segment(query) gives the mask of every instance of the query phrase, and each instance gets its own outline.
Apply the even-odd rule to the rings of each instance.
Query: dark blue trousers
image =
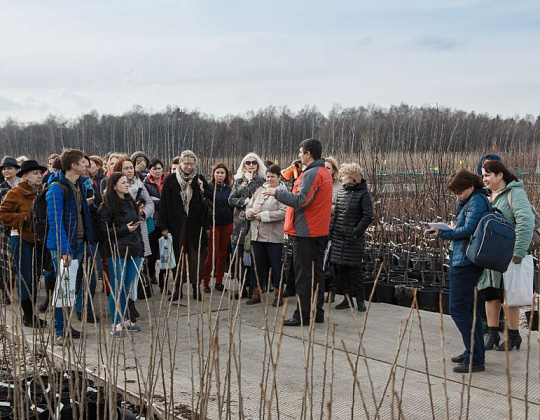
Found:
[[[279,288],[281,276],[281,259],[283,248],[283,243],[277,243],[252,241],[252,260],[254,263],[257,276],[253,276],[254,280],[251,286],[255,288],[258,281],[262,290],[265,291],[267,287],[269,273],[269,269],[272,268],[271,278],[272,284],[274,288]]]
[[[483,271],[483,268],[473,265],[461,267],[451,267],[450,274],[450,295],[449,300],[450,310],[450,314],[461,334],[465,349],[464,355],[465,355],[464,363],[469,364],[471,349],[471,331],[473,326],[474,306],[474,290]],[[477,309],[476,322],[474,330],[474,345],[472,361],[473,366],[482,365],[485,361],[485,350],[484,346],[482,324],[480,316],[481,310],[479,306],[480,302],[477,302]]]

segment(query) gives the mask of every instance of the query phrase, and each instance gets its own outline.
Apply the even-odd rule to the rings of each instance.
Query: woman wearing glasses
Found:
[[[229,205],[234,208],[233,223],[233,232],[231,240],[234,258],[234,273],[236,273],[236,278],[244,284],[243,292],[240,297],[248,297],[247,287],[251,284],[252,269],[244,264],[244,248],[246,235],[249,229],[250,223],[246,216],[246,207],[250,199],[258,188],[265,184],[266,168],[263,161],[256,153],[249,152],[242,160],[234,177],[234,182],[231,193],[229,197]]]

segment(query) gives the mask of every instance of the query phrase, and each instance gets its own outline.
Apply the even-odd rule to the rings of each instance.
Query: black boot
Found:
[[[45,276],[45,280],[44,282],[46,295],[44,299],[40,304],[37,309],[42,313],[47,311],[49,304],[50,297],[54,292],[55,284],[55,280],[54,273],[50,274],[51,273],[47,273]]]
[[[508,329],[508,335],[507,339],[508,343],[508,350],[510,351],[515,347],[517,348],[515,349],[520,349],[521,343],[522,343],[522,339],[519,333],[519,330],[514,330]],[[506,349],[507,342],[504,342],[496,348],[496,350],[501,351],[505,351]]]
[[[134,301],[130,299],[128,299],[128,311],[127,315],[129,320],[133,323],[137,322],[137,318],[135,314],[136,312],[136,310],[134,306]]]
[[[342,309],[346,309],[352,307],[349,305],[353,305],[353,304],[352,300],[349,304],[349,300],[347,299],[347,295],[345,295],[345,297],[342,302],[336,305],[335,308],[336,309],[340,310]]]
[[[36,316],[35,317],[33,306],[31,299],[26,299],[21,302],[21,307],[23,311],[23,325],[27,327],[34,328],[42,328],[47,325],[46,321],[42,320]]]
[[[183,298],[183,293],[181,289],[181,286],[177,286],[179,287],[176,287],[173,294],[169,299],[169,301],[178,301],[178,300]]]
[[[497,347],[499,346],[500,338],[498,330],[498,327],[488,327],[487,336],[485,340],[485,350],[489,350],[493,349],[494,346]]]
[[[192,287],[192,296],[193,300],[195,300],[202,301],[202,297],[201,292],[197,287],[197,284],[193,284]]]
[[[362,299],[357,298],[357,303],[358,311],[361,312],[365,312],[367,309],[366,305],[364,300]]]

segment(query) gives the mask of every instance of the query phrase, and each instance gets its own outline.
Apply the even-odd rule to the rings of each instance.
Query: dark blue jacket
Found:
[[[217,186],[215,194],[215,210],[214,214],[215,218],[215,226],[225,226],[233,223],[233,208],[229,206],[228,200],[232,190],[230,186],[222,186],[224,187]],[[205,194],[210,200],[214,200],[214,186],[211,184],[209,184],[209,190],[205,190]]]
[[[49,188],[46,195],[49,228],[47,238],[47,248],[50,250],[56,250],[64,255],[74,251],[77,246],[78,216],[77,212],[76,199],[71,187],[69,181],[65,176],[65,170],[52,173],[48,181]],[[93,235],[92,222],[86,198],[87,194],[84,184],[84,177],[79,177],[78,184],[82,194],[82,219],[84,227],[85,242],[93,243]],[[64,200],[62,187],[53,182],[58,182],[66,186],[67,195],[64,203]]]
[[[466,258],[466,249],[470,239],[476,228],[482,215],[490,209],[489,203],[483,189],[476,189],[465,201],[459,201],[456,213],[457,215],[456,224],[456,228],[448,231],[438,231],[438,237],[445,239],[449,239],[453,241],[450,257],[451,266],[455,267],[460,266],[467,266],[473,264]]]

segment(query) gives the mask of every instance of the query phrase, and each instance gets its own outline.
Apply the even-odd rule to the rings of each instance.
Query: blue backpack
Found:
[[[471,237],[466,252],[467,258],[474,264],[481,267],[503,273],[505,273],[512,259],[516,237],[514,228],[511,223],[501,214],[493,210],[489,202],[486,197],[489,210],[482,215],[473,235]]]

